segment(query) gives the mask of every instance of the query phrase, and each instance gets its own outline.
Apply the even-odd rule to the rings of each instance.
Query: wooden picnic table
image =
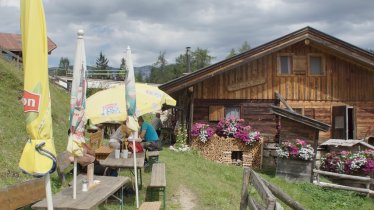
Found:
[[[52,196],[54,209],[85,210],[92,209],[102,203],[120,189],[121,189],[121,197],[116,199],[119,200],[122,210],[123,206],[123,186],[128,183],[130,183],[130,178],[118,176],[119,177],[103,176],[95,176],[93,180],[99,180],[100,182],[86,192],[82,192],[82,180],[88,178],[84,175],[79,175],[77,178],[77,194],[76,199],[73,199],[73,187],[71,186],[57,193]],[[47,209],[47,203],[46,199],[45,199],[31,206],[34,209]]]
[[[129,155],[129,157],[128,158],[124,158],[120,157],[121,158],[115,159],[114,151],[104,160],[100,160],[100,164],[103,166],[115,168],[121,168],[130,170],[133,175],[134,175],[134,170],[133,172],[134,167],[134,163],[133,154]],[[142,173],[141,169],[144,168],[144,164],[145,154],[144,152],[140,153],[136,153],[136,160],[137,158],[136,164],[138,172],[138,179],[139,187],[141,190],[142,186]]]

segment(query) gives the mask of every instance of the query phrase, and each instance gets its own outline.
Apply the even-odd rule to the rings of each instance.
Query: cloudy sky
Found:
[[[73,64],[76,41],[76,33],[78,29],[84,29],[87,59],[88,65],[93,65],[101,50],[110,61],[110,66],[119,67],[120,60],[124,55],[125,48],[129,45],[133,51],[134,66],[141,66],[154,64],[160,51],[165,51],[168,63],[174,63],[176,57],[185,52],[185,47],[190,46],[193,50],[198,47],[209,50],[210,55],[217,57],[214,62],[219,61],[226,57],[232,48],[239,48],[245,40],[253,47],[260,45],[304,27],[310,26],[364,49],[374,49],[374,0],[368,0],[234,0],[192,0],[186,1],[176,0],[53,0],[43,0],[46,16],[48,35],[59,47],[50,56],[49,66],[54,66],[58,65],[60,57],[68,57]],[[19,0],[0,0],[0,32],[19,33]]]

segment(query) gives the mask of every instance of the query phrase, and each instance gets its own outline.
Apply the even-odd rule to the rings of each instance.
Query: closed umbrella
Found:
[[[51,111],[51,106],[48,76],[48,52],[47,35],[45,23],[44,8],[41,0],[21,0],[21,18],[22,47],[24,70],[24,90],[23,99],[24,111],[26,114],[26,129],[29,136],[19,162],[19,166],[22,171],[33,176],[38,177],[45,176],[46,185],[46,192],[48,209],[53,209],[51,187],[49,174],[54,172],[56,167],[56,155],[53,138]]]
[[[123,97],[125,90],[125,85],[118,85],[108,89],[102,90],[87,98],[86,103],[86,118],[91,120],[92,124],[97,124],[105,122],[114,122],[123,121],[127,118],[126,99],[127,98]],[[136,101],[136,116],[140,116],[149,113],[161,110],[162,106],[165,105],[176,106],[176,101],[171,97],[156,86],[148,85],[150,84],[135,83]]]
[[[127,120],[127,126],[132,130],[132,134],[129,140],[132,140],[133,146],[134,173],[135,177],[135,185],[136,201],[136,205],[138,209],[139,207],[138,186],[137,182],[136,149],[135,145],[135,141],[138,137],[138,125],[135,113],[137,101],[136,100],[136,90],[135,81],[134,70],[132,62],[132,57],[130,47],[128,47],[126,53],[126,61],[127,75],[125,79],[125,85],[126,89],[125,90],[126,99],[127,115],[128,113]]]
[[[83,156],[83,143],[85,143],[84,133],[86,120],[85,119],[86,93],[87,86],[86,75],[86,59],[84,43],[83,37],[84,31],[79,29],[78,35],[73,72],[73,78],[71,91],[70,112],[70,134],[68,140],[67,151],[74,155],[74,163],[73,186],[73,199],[76,199],[76,188],[77,166],[77,158]]]

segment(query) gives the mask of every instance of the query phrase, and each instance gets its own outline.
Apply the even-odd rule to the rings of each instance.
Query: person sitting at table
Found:
[[[110,147],[114,149],[120,149],[121,145],[123,142],[125,138],[125,137],[129,137],[131,135],[131,131],[126,125],[126,121],[124,121],[110,137],[109,144]]]
[[[83,156],[79,157],[75,157],[77,158],[77,173],[87,173],[87,166],[92,163],[94,163],[94,173],[95,175],[114,176],[118,176],[118,173],[116,169],[102,166],[96,159],[95,157],[95,153],[88,144],[84,143],[82,144],[83,148]],[[70,154],[69,159],[72,164],[74,161],[74,156]],[[68,131],[68,135],[70,135],[70,128]]]
[[[143,140],[143,148],[144,148],[149,151],[156,151],[160,149],[159,144],[159,138],[156,131],[152,125],[144,121],[143,117],[141,116],[139,117],[138,118],[138,123],[140,127],[140,132],[141,130],[139,137]]]

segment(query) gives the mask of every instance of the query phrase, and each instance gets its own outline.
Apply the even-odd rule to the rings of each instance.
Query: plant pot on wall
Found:
[[[277,158],[276,175],[285,178],[286,180],[293,181],[305,181],[310,182],[312,177],[312,161],[307,161],[298,159],[282,158]]]

